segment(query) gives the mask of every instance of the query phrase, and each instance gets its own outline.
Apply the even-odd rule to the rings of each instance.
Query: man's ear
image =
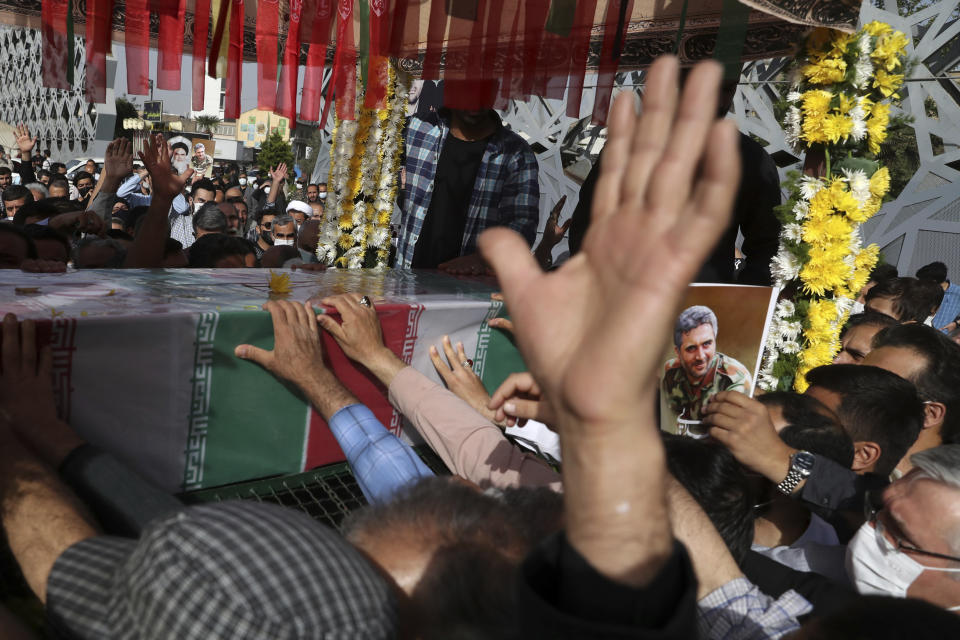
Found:
[[[680,358],[681,354],[679,348],[680,347],[675,346],[674,349],[677,358]]]
[[[851,469],[859,474],[872,471],[877,462],[882,454],[882,449],[878,443],[866,441],[861,442],[854,442],[854,457]]]
[[[939,402],[929,401],[924,403],[924,414],[923,429],[943,426],[947,409],[944,404]]]

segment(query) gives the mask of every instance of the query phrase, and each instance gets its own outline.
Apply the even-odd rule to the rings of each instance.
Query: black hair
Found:
[[[742,562],[750,549],[754,534],[754,493],[746,473],[727,448],[718,444],[664,433],[663,437],[669,471],[686,489],[706,513],[738,563]]]
[[[106,231],[106,236],[117,240],[128,241],[132,242],[135,238],[124,230],[116,229],[110,229]]]
[[[909,380],[915,385],[921,400],[943,403],[946,408],[941,434],[944,444],[960,444],[960,346],[939,331],[924,325],[912,324],[891,327],[880,332],[873,338],[872,345],[874,349],[882,347],[899,347],[909,349],[925,361],[925,365]]]
[[[133,208],[126,212],[126,216],[123,216],[124,222],[124,229],[133,229],[134,231],[133,236],[135,237],[140,227],[145,219],[149,209],[149,206],[141,205]]]
[[[880,281],[869,290],[865,298],[867,304],[877,298],[891,299],[894,312],[897,316],[897,320],[902,323],[913,321],[923,323],[930,314],[930,298],[924,288],[916,286],[919,281],[914,278],[906,277],[897,277]]]
[[[868,365],[834,364],[817,367],[808,372],[806,378],[810,386],[817,386],[836,393],[842,397],[837,413],[841,424],[854,442],[873,442],[880,446],[881,454],[876,464],[874,473],[885,476],[890,474],[917,439],[924,422],[924,407],[916,388],[912,383],[887,370]]]
[[[80,180],[85,179],[89,179],[93,182],[94,178],[90,173],[83,170],[81,170],[74,173],[73,182],[75,186]]]
[[[860,326],[872,326],[881,329],[897,325],[898,323],[895,319],[885,314],[867,310],[861,313],[850,315],[841,333],[841,338],[851,329]]]
[[[191,193],[194,194],[201,189],[206,190],[212,193],[216,193],[217,189],[212,180],[208,178],[203,178],[192,186]]]
[[[168,237],[165,241],[164,250],[164,258],[168,257],[173,254],[177,253],[183,250],[183,246],[180,241],[172,237]]]
[[[937,640],[960,637],[960,618],[954,613],[923,600],[888,596],[869,595],[852,599],[849,603],[825,615],[813,619],[805,624],[799,637],[809,640],[900,640],[907,637],[913,640]]]
[[[9,167],[5,166],[0,166],[0,175],[12,175],[12,171]]]
[[[855,451],[852,439],[839,425],[822,416],[823,422],[818,426],[811,426],[789,425],[780,431],[779,436],[786,444],[795,449],[808,451],[827,458],[848,469],[853,465]]]
[[[46,225],[29,224],[23,227],[24,233],[34,241],[34,245],[38,240],[54,240],[62,244],[65,250],[68,262],[72,250],[70,241],[62,234]]]
[[[25,199],[25,204],[35,201],[34,200],[32,192],[23,185],[11,185],[5,189],[0,197],[4,201],[11,201],[18,200],[22,198]]]
[[[220,260],[232,256],[245,256],[252,251],[250,245],[244,239],[233,236],[228,236],[223,233],[210,233],[198,238],[190,247],[188,252],[189,266],[193,268],[214,268]]]
[[[869,276],[868,280],[876,283],[893,278],[899,277],[898,271],[896,267],[885,262],[881,262],[874,267]]]
[[[945,292],[941,285],[932,280],[916,279],[911,284],[908,291],[908,297],[916,299],[916,303],[919,307],[928,309],[928,316],[935,315],[941,304],[945,294]]]
[[[30,236],[25,233],[22,227],[11,224],[0,224],[0,233],[6,233],[17,237],[24,241],[26,245],[26,259],[36,259],[38,255],[35,244]]]
[[[930,280],[938,284],[947,281],[948,270],[946,265],[943,262],[935,261],[920,268],[916,273],[916,277],[921,280]]]
[[[50,189],[57,186],[67,189],[69,192],[69,181],[63,175],[59,174],[53,174],[47,186],[49,190]]]
[[[60,171],[61,168],[64,169],[66,168],[64,164],[59,162],[54,162],[50,164],[50,170],[51,174],[62,174]]]
[[[178,141],[171,145],[171,150],[173,149],[182,148],[189,156],[190,150],[189,146],[183,141]]]
[[[220,209],[219,203],[211,201],[203,204],[193,217],[193,225],[195,230],[201,229],[205,231],[209,231],[219,233],[224,233],[228,225],[226,216]]]

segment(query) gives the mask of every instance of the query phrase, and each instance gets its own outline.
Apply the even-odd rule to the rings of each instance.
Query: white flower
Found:
[[[794,303],[791,300],[785,299],[778,302],[775,309],[775,316],[782,319],[793,316],[796,312]]]
[[[860,207],[863,207],[871,196],[869,179],[862,170],[855,170],[843,169],[843,173],[849,183],[851,195],[857,200]]]
[[[866,96],[861,96],[854,107],[849,113],[852,123],[851,137],[857,142],[862,141],[867,134],[866,117],[866,111],[864,103],[866,99]]]
[[[758,383],[764,390],[769,391],[775,391],[778,385],[779,380],[771,374],[761,374],[759,377]]]
[[[820,179],[809,176],[803,176],[801,179],[800,189],[801,197],[809,202],[823,187],[823,183]]]
[[[802,229],[801,225],[794,223],[788,223],[783,226],[781,233],[781,237],[785,240],[796,243],[800,243],[802,240]]]
[[[800,200],[795,203],[792,212],[798,222],[804,220],[808,217],[809,213],[809,203],[804,200]]]
[[[800,347],[799,343],[794,340],[787,340],[782,343],[781,348],[782,353],[789,354],[794,354],[800,352]]]
[[[351,237],[358,243],[363,242],[366,236],[364,226],[362,225],[357,225],[351,232]]]
[[[795,147],[799,144],[800,140],[802,116],[799,108],[795,106],[791,106],[788,110],[785,121],[786,125],[786,129],[785,133],[786,141],[790,146]]]
[[[851,311],[855,301],[846,297],[839,297],[834,300],[837,310],[838,316],[838,320]]]
[[[317,257],[320,262],[328,265],[332,265],[336,257],[336,245],[330,244],[318,243]]]
[[[363,207],[359,205],[354,208],[354,210],[351,219],[351,225],[355,227],[363,225],[366,221],[364,216]]]
[[[781,249],[779,253],[774,258],[771,264],[771,271],[772,271],[778,286],[782,287],[787,283],[797,278],[802,265],[796,256],[785,249]]]
[[[803,329],[801,321],[793,321],[791,322],[783,322],[780,326],[780,334],[784,340],[796,340],[799,335],[801,334]]]
[[[368,240],[369,245],[378,249],[384,247],[386,243],[388,243],[390,239],[390,232],[389,227],[383,226],[375,226]]]
[[[795,90],[791,90],[786,97],[787,101],[791,103],[795,103],[801,100],[804,95],[800,92]]]

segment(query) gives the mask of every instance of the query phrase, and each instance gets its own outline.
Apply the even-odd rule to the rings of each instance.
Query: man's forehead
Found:
[[[683,332],[681,336],[682,342],[700,342],[714,338],[714,334],[712,325],[708,323],[704,323],[685,332]]]
[[[863,364],[875,366],[891,372],[905,379],[913,379],[927,365],[924,357],[909,347],[891,346],[883,346],[871,350],[864,359]]]

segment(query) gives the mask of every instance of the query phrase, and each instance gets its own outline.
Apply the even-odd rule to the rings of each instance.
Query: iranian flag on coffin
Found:
[[[343,454],[326,425],[302,397],[255,364],[234,357],[235,346],[246,342],[269,350],[273,345],[272,321],[268,313],[243,311],[112,317],[62,318],[40,322],[39,340],[53,344],[56,395],[63,414],[83,437],[111,452],[161,488],[173,492],[200,489],[279,474],[291,473],[343,460]],[[376,302],[386,345],[400,357],[439,382],[429,357],[429,349],[449,333],[454,344],[461,340],[489,390],[494,388],[512,371],[523,370],[523,363],[507,337],[486,327],[486,320],[502,312],[502,303],[483,300],[428,296],[413,303]],[[385,390],[368,371],[352,364],[328,335],[323,334],[328,362],[344,384],[391,430],[401,433],[401,418],[388,403]]]

